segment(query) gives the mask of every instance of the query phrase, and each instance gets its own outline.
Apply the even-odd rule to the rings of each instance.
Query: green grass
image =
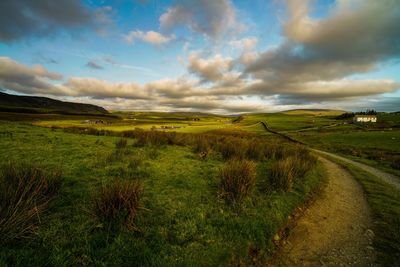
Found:
[[[394,174],[400,176],[399,161],[400,163],[400,123],[400,113],[378,113],[378,123],[374,124],[361,124],[355,125],[351,123],[351,120],[336,120],[334,115],[338,112],[333,111],[329,112],[323,111],[306,111],[298,110],[280,113],[262,114],[252,114],[244,115],[242,120],[239,123],[235,124],[236,128],[260,135],[268,135],[257,121],[265,121],[271,129],[283,133],[312,147],[326,150],[346,156],[358,161],[368,164]]]
[[[346,156],[352,159],[378,168],[396,175],[400,176],[400,169],[394,165],[396,161],[400,161],[400,130],[366,131],[356,130],[358,131],[347,131],[315,132],[311,132],[295,134],[291,134],[291,136],[308,144],[313,147],[326,150]]]
[[[286,222],[287,218],[295,208],[303,203],[309,194],[317,189],[323,179],[324,171],[320,165],[309,173],[302,180],[295,184],[293,191],[289,193],[267,192],[265,182],[271,161],[262,161],[257,164],[257,183],[251,195],[245,199],[239,208],[229,206],[218,195],[220,181],[217,173],[224,163],[221,156],[215,155],[202,160],[190,147],[164,146],[158,148],[146,146],[142,147],[134,147],[134,139],[128,139],[127,145],[120,148],[116,154],[116,143],[120,137],[81,135],[18,123],[0,121],[0,132],[11,132],[12,136],[3,136],[0,140],[0,162],[17,162],[28,159],[33,164],[39,164],[51,169],[56,168],[62,170],[63,185],[50,213],[40,224],[37,232],[29,242],[0,247],[0,265],[49,265],[54,266],[77,265],[106,265],[117,266],[124,265],[128,262],[143,266],[217,266],[241,263],[254,264],[248,253],[250,247],[260,251],[255,260],[262,262],[272,253],[274,246],[271,240],[273,236]],[[109,235],[101,226],[92,214],[93,200],[100,190],[117,178],[129,181],[140,181],[143,186],[143,194],[141,200],[143,207],[136,216],[134,232],[124,228]]]
[[[307,143],[317,146],[325,147],[332,146],[343,146],[350,145],[355,148],[364,149],[381,149],[396,152],[400,151],[400,131],[353,131],[349,132],[330,133],[310,134],[305,135],[300,139],[307,141]]]
[[[294,110],[279,113],[247,114],[241,116],[242,120],[234,120],[238,117],[229,117],[198,113],[173,113],[151,112],[115,112],[106,117],[98,117],[49,114],[26,114],[0,113],[0,118],[16,120],[23,120],[40,126],[51,127],[81,127],[118,132],[131,131],[137,128],[148,130],[155,128],[160,131],[172,131],[180,133],[237,132],[246,132],[267,137],[270,141],[282,139],[266,131],[258,121],[265,121],[272,129],[289,135],[313,147],[334,152],[374,166],[383,170],[400,176],[399,162],[400,158],[398,151],[400,151],[400,114],[394,113],[378,113],[378,124],[358,125],[350,124],[351,120],[338,120],[334,118],[343,111],[327,110]],[[100,124],[94,125],[86,123],[86,119],[101,119],[111,123],[106,125]],[[167,126],[180,126],[176,129],[160,129]]]
[[[110,125],[102,124],[90,124],[85,122],[85,120],[94,118],[86,118],[81,116],[77,117],[65,117],[55,116],[53,118],[29,115],[34,125],[49,127],[85,127],[94,128],[100,130],[106,130],[118,132],[133,130],[136,128],[140,128],[146,130],[154,129],[162,130],[162,127],[168,127],[175,126],[180,127],[175,129],[166,129],[162,131],[173,131],[185,133],[201,133],[228,127],[231,125],[231,118],[229,118],[218,116],[210,116],[191,114],[149,113],[123,113],[119,112],[111,114],[118,117],[120,119],[107,119],[106,121],[110,122]]]
[[[238,124],[245,126],[251,125],[260,121],[267,122],[268,126],[277,131],[289,131],[305,129],[326,126],[336,123],[338,122],[331,117],[323,116],[308,114],[301,114],[271,113],[264,114],[250,114],[243,116],[245,118]]]
[[[337,162],[349,171],[357,180],[362,186],[365,192],[368,203],[372,211],[374,223],[373,230],[375,234],[374,241],[374,246],[378,253],[377,261],[384,266],[397,266],[400,255],[400,193],[393,186],[386,183],[377,177],[359,168],[343,162],[332,157],[331,160]]]

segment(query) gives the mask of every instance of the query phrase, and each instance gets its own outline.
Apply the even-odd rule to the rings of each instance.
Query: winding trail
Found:
[[[380,170],[371,166],[358,162],[354,161],[342,156],[336,155],[336,154],[316,149],[310,148],[312,150],[323,155],[329,156],[351,164],[364,170],[376,176],[384,181],[389,184],[394,186],[396,189],[400,190],[400,178],[394,175]],[[275,131],[268,127],[268,125],[266,122],[260,121],[266,131],[280,136],[290,141],[291,142],[306,145],[308,145],[289,136],[284,133]]]
[[[320,161],[324,164],[328,175],[328,182],[320,197],[305,211],[303,216],[298,220],[296,225],[292,230],[286,242],[279,250],[269,266],[374,266],[375,252],[372,246],[373,237],[371,213],[363,192],[362,188],[352,177],[349,173],[338,165],[324,158],[320,157]]]
[[[357,162],[341,156],[331,153],[319,150],[313,149],[312,150],[323,155],[325,155],[338,159],[347,163],[349,163],[366,171],[376,176],[386,182],[392,185],[399,190],[400,190],[400,178],[392,174],[387,173],[375,168],[365,164]]]
[[[309,148],[320,155],[319,159],[327,170],[328,180],[327,185],[324,189],[321,196],[305,210],[303,216],[299,218],[285,243],[278,251],[269,266],[375,266],[376,253],[372,245],[374,234],[372,230],[372,215],[362,189],[349,172],[324,157],[332,157],[360,168],[372,174],[400,190],[400,178],[370,166],[332,153]],[[259,122],[264,126],[265,130],[280,136],[294,143],[305,144],[283,133],[275,131],[269,128],[267,122]]]

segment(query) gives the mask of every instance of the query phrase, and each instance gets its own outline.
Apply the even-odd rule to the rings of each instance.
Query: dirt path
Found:
[[[323,151],[313,149],[314,151],[324,155],[327,155],[343,161],[349,163],[366,171],[376,176],[400,190],[400,178],[396,176],[382,171],[375,168],[346,158],[335,154]]]
[[[324,158],[319,158],[327,169],[328,177],[328,183],[322,194],[304,213],[292,230],[286,242],[275,257],[275,261],[269,266],[374,266],[375,252],[371,245],[374,234],[372,230],[371,214],[362,190],[359,184],[353,179],[349,173],[334,163]]]
[[[399,190],[400,190],[400,177],[398,177],[394,175],[380,170],[365,164],[357,162],[341,156],[331,153],[311,148],[311,150],[312,150],[321,154],[324,155],[330,156],[343,161],[349,163],[366,171],[376,176],[386,182],[392,185]],[[266,131],[270,132],[285,138],[290,141],[296,143],[303,144],[305,144],[301,142],[292,138],[284,133],[271,130],[268,126],[266,122],[261,121],[258,123],[261,123],[264,127]]]

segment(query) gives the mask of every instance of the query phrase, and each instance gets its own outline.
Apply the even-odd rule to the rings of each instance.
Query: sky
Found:
[[[267,112],[303,108],[324,108],[354,111],[373,109],[380,111],[400,111],[400,0],[394,0],[154,0],[1,0],[0,5],[0,90],[11,94],[44,96],[62,100],[95,104],[110,110],[171,111],[188,111],[230,114],[249,112]]]

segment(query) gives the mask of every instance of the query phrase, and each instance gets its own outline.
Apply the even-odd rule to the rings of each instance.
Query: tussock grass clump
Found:
[[[247,144],[245,140],[238,138],[231,137],[227,137],[219,143],[218,147],[219,151],[222,155],[222,157],[226,160],[235,158],[238,159],[244,159],[246,155],[247,148]]]
[[[122,138],[118,140],[117,140],[115,144],[116,149],[123,149],[127,147],[127,139]]]
[[[194,152],[197,153],[204,153],[208,152],[211,148],[211,145],[208,139],[205,135],[200,135],[195,139],[194,144]]]
[[[221,180],[221,196],[227,200],[233,203],[239,203],[251,193],[255,185],[256,179],[256,165],[254,162],[246,160],[235,160],[237,159],[228,161],[225,165],[220,171],[219,175]]]
[[[60,172],[46,172],[31,165],[27,164],[9,164],[2,167],[0,174],[0,244],[3,244],[29,237],[37,228],[41,221],[41,216],[48,208],[50,203],[58,193],[61,185],[61,177]]]
[[[246,156],[248,159],[255,160],[262,160],[264,156],[264,147],[265,145],[263,143],[256,139],[251,139],[253,140],[248,141],[247,146]]]
[[[95,128],[91,127],[76,127],[78,126],[70,127],[62,127],[52,126],[52,130],[55,129],[62,129],[64,132],[78,134],[83,134],[99,136],[111,136],[115,135],[115,133],[111,131],[107,130],[99,130]]]
[[[295,177],[295,173],[293,161],[294,161],[294,158],[290,157],[282,160],[278,160],[272,164],[271,170],[270,183],[273,189],[278,190],[286,191],[290,191],[292,188]]]
[[[302,152],[301,157],[300,154],[275,161],[271,166],[270,185],[274,190],[291,191],[294,183],[297,179],[302,179],[308,171],[309,171],[315,166],[316,162],[316,158],[309,153],[308,150],[301,150]]]
[[[117,180],[110,185],[104,186],[100,189],[100,191],[94,200],[94,213],[97,218],[109,231],[114,230],[122,225],[126,226],[130,229],[135,229],[134,220],[140,208],[140,201],[143,190],[141,183],[135,180],[136,181]]]
[[[207,158],[212,152],[212,145],[209,140],[205,135],[199,135],[195,140],[193,145],[193,149],[196,154],[197,152],[202,159]]]
[[[279,149],[277,145],[273,144],[270,144],[264,143],[261,145],[263,150],[263,154],[266,159],[274,159],[276,156],[277,150]]]
[[[294,166],[295,172],[297,177],[302,178],[306,175],[306,173],[312,169],[316,165],[317,159],[313,156],[308,153],[307,154],[303,154],[300,158],[300,156],[296,157],[296,162],[295,160]]]
[[[147,152],[148,159],[149,158],[153,160],[157,159],[160,155],[160,152],[158,148],[156,147],[151,147]]]
[[[136,155],[132,157],[131,156],[128,167],[133,170],[138,170],[141,166],[143,163],[143,158],[141,156],[137,155]]]
[[[122,160],[124,155],[127,152],[123,149],[117,149],[111,152],[106,156],[105,163],[110,163]]]
[[[140,147],[148,145],[153,146],[160,146],[167,145],[168,143],[167,133],[163,132],[151,131],[143,131],[137,130],[139,131],[135,131],[135,138],[137,139],[136,144],[136,146]]]

